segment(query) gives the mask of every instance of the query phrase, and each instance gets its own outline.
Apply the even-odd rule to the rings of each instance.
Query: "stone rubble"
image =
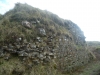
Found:
[[[53,59],[55,59],[54,49],[55,50],[57,49],[51,48],[50,49],[48,44],[48,47],[43,47],[39,46],[42,44],[39,42],[41,39],[40,37],[36,37],[36,42],[34,43],[26,43],[22,42],[24,43],[19,43],[19,42],[15,44],[8,44],[8,47],[7,45],[2,47],[2,49],[0,51],[0,57],[1,57],[5,56],[4,59],[6,60],[10,58],[6,57],[6,55],[7,54],[2,52],[5,51],[3,52],[7,51],[10,55],[12,54],[16,54],[20,57],[23,57],[24,61],[25,60],[27,59],[24,59],[24,57],[28,57],[28,58],[33,60],[31,61],[35,64],[44,63],[48,63]],[[49,46],[53,46],[53,44],[52,44]]]

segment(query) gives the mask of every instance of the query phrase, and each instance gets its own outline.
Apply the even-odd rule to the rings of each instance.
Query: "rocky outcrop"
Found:
[[[31,26],[30,22],[26,21],[22,21],[22,24],[24,27],[31,28]]]

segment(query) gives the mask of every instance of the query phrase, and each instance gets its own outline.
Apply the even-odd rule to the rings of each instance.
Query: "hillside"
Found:
[[[62,73],[67,73],[67,74],[72,72],[78,68],[90,62],[93,58],[91,54],[86,48],[86,43],[84,34],[82,31],[76,24],[69,20],[65,20],[50,12],[46,10],[41,10],[37,8],[35,8],[27,4],[16,3],[15,7],[11,10],[10,10],[3,15],[1,15],[0,24],[0,75],[62,75]]]
[[[96,48],[100,48],[100,42],[98,41],[87,41],[87,46],[89,50],[89,47],[91,51],[92,49],[92,51],[98,49]]]
[[[100,42],[98,41],[87,41],[87,49],[92,51],[95,56],[96,56],[99,61],[100,59]]]

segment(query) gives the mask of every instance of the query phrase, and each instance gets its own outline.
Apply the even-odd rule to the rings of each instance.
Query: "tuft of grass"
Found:
[[[2,64],[0,64],[0,75],[65,75],[60,72],[55,68],[53,63],[48,64],[44,65],[41,64],[37,65],[33,65],[30,67],[29,68],[27,63],[26,65],[24,61],[22,64],[22,61],[17,57],[15,57],[7,61],[3,59],[0,58],[0,61],[2,61]]]

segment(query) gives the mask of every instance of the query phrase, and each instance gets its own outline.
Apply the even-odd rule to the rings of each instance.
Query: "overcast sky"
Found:
[[[75,23],[81,28],[84,33],[85,37],[86,35],[86,40],[91,41],[100,41],[100,0],[0,0],[0,13],[3,14],[14,7],[14,5],[16,2],[25,3],[26,3],[34,7],[35,7],[45,10],[45,9],[52,12],[56,14],[60,17],[64,19],[68,19],[73,21]]]

